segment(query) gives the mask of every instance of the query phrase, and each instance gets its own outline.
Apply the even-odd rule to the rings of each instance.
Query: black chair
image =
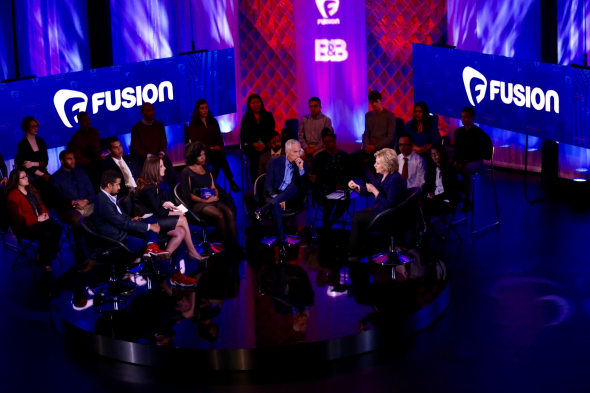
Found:
[[[223,251],[224,249],[222,244],[216,243],[210,243],[207,239],[207,229],[209,225],[204,219],[200,217],[191,209],[189,201],[185,202],[182,198],[179,188],[181,185],[180,183],[175,186],[174,193],[176,203],[181,204],[188,210],[186,216],[189,224],[201,227],[203,240],[201,243],[196,246],[198,253],[204,256],[214,255]]]
[[[373,232],[387,234],[390,238],[390,248],[384,265],[395,266],[407,263],[412,262],[416,259],[408,254],[402,254],[396,250],[396,238],[405,235],[408,230],[412,229],[417,220],[417,206],[421,191],[418,187],[406,189],[406,195],[404,201],[392,208],[379,213],[368,226],[368,232]],[[385,255],[379,254],[373,257],[374,260]]]
[[[293,207],[293,203],[287,208],[283,212],[282,217],[283,221],[288,221],[286,220],[292,219],[303,211],[307,202],[308,195],[305,193],[302,199],[297,202]],[[264,194],[264,190],[265,184],[266,174],[261,174],[256,180],[254,186],[254,197],[256,201],[258,207],[262,207],[266,202]],[[285,234],[287,240],[291,239],[290,243],[288,240],[287,244],[295,244],[299,242],[299,236],[295,235],[289,235]],[[263,244],[271,245],[274,241],[269,244],[263,239]]]
[[[106,313],[125,310],[129,305],[126,301],[116,298],[130,292],[137,288],[136,284],[117,279],[116,266],[122,266],[127,267],[136,261],[141,254],[137,255],[131,252],[125,244],[105,236],[99,234],[95,229],[90,216],[81,218],[79,224],[83,234],[85,248],[88,256],[92,260],[98,265],[108,265],[110,268],[110,276],[108,282],[92,289],[92,293],[109,299],[94,307],[95,312]]]
[[[133,198],[135,197],[131,194],[126,196],[122,197],[117,200],[117,203],[124,214],[129,217],[132,218],[134,217],[134,203]]]

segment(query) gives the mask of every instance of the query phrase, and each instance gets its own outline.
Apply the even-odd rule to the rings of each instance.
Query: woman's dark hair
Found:
[[[254,117],[254,114],[250,106],[251,102],[253,99],[257,99],[260,101],[261,105],[261,109],[260,113],[264,113],[267,112],[264,105],[262,98],[257,94],[251,94],[247,99],[247,106],[245,116],[250,116]]]
[[[18,168],[11,171],[9,175],[8,182],[6,188],[6,194],[8,194],[13,190],[18,188],[19,182],[20,173],[26,173],[24,168]],[[35,196],[40,203],[42,203],[41,197],[38,191],[33,185],[29,183],[30,184],[24,188],[29,193]]]
[[[201,142],[193,142],[187,146],[184,157],[185,157],[185,161],[187,166],[193,165],[197,163],[202,151],[205,151],[207,157],[207,147]]]
[[[159,188],[160,180],[160,163],[161,159],[157,156],[153,156],[146,159],[140,176],[137,180],[137,189],[142,190],[146,186],[152,184],[156,185],[157,188]]]
[[[422,101],[415,103],[413,109],[417,107],[421,108],[423,112],[423,132],[428,130],[432,121],[432,116],[430,116],[430,112],[428,107],[426,103]],[[412,131],[414,132],[418,132],[416,119],[413,117],[412,127]]]
[[[450,164],[448,157],[447,151],[443,145],[439,145],[431,147],[431,153],[434,149],[439,155],[440,159],[439,161],[440,165],[440,176],[444,183],[448,180],[448,168]],[[437,164],[436,165],[433,161],[435,168]],[[432,161],[432,156],[431,159]]]
[[[30,124],[31,121],[35,121],[39,127],[39,123],[38,121],[35,117],[31,116],[24,117],[21,123],[21,128],[24,133],[28,132]]]
[[[200,118],[200,116],[199,109],[201,105],[206,104],[208,105],[208,102],[204,99],[200,99],[196,102],[195,107],[192,115],[192,119],[195,120]],[[210,109],[209,109],[207,117],[207,119],[212,118],[213,118],[213,116]]]

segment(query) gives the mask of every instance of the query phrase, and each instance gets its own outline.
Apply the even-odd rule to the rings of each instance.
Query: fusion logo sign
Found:
[[[544,110],[550,113],[551,109],[551,101],[553,101],[553,111],[559,115],[559,96],[557,92],[553,90],[549,90],[545,92],[540,88],[536,87],[524,86],[520,84],[507,83],[502,81],[494,80],[489,80],[489,99],[493,101],[499,96],[504,104],[514,104],[520,107],[533,108],[539,111]],[[470,67],[465,67],[463,71],[463,80],[469,101],[473,107],[480,103],[485,98],[488,85],[488,81],[480,72]],[[475,91],[480,92],[475,97],[475,102],[472,94],[471,83],[474,78],[480,83],[475,87]]]
[[[157,86],[150,84],[143,86],[129,87],[122,90],[100,92],[92,94],[92,113],[96,114],[101,106],[106,104],[106,109],[111,112],[118,111],[121,107],[129,109],[136,106],[140,106],[144,103],[153,103],[157,101],[162,102],[166,99],[166,89],[167,91],[167,100],[174,100],[172,82],[164,81]],[[88,96],[81,92],[73,90],[62,89],[57,92],[54,97],[53,102],[60,118],[65,126],[69,128],[73,127],[68,118],[68,114],[66,111],[66,103],[72,99],[81,99],[82,101],[73,105],[71,113],[83,111],[87,111],[88,103]],[[76,116],[75,121],[78,121]]]
[[[332,19],[331,17],[335,15],[338,10],[340,1],[338,0],[315,0],[319,11],[323,19],[318,19],[317,21],[318,25],[336,25],[340,24],[340,20],[337,18]]]
[[[315,39],[315,58],[316,62],[327,62],[331,61],[336,62],[340,62],[345,61],[348,57],[348,53],[346,49],[346,42],[341,39]]]

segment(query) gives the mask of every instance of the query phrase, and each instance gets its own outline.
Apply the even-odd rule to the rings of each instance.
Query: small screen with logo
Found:
[[[3,155],[6,159],[15,157],[17,143],[25,136],[20,127],[22,119],[27,116],[34,116],[40,123],[39,136],[45,140],[49,148],[64,146],[69,142],[73,133],[79,129],[76,114],[84,110],[90,115],[92,127],[99,130],[101,138],[128,133],[141,118],[140,106],[144,103],[154,104],[156,118],[166,125],[178,124],[189,121],[197,99],[207,99],[212,115],[217,116],[236,112],[236,95],[234,49],[222,50],[140,62],[37,78],[4,84],[0,84],[0,102],[3,110],[0,119],[0,134],[4,142],[1,149]]]
[[[471,106],[476,109],[476,123],[578,146],[590,149],[590,106],[587,99],[590,91],[590,71],[521,59],[415,44],[413,48],[414,80],[414,101],[426,101],[432,113],[460,119],[462,107]]]

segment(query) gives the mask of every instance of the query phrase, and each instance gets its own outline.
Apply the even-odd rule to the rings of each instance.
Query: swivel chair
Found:
[[[223,251],[224,249],[222,244],[216,243],[210,243],[207,239],[207,233],[208,223],[191,209],[189,201],[184,201],[180,193],[181,184],[179,182],[174,189],[174,195],[177,203],[183,205],[188,211],[186,215],[189,224],[201,227],[203,240],[201,243],[196,246],[197,251],[202,255],[207,256],[214,255]]]
[[[81,218],[79,224],[83,234],[84,241],[84,245],[87,250],[87,254],[91,260],[95,261],[97,265],[108,265],[110,268],[110,276],[108,282],[92,289],[92,292],[96,295],[102,296],[109,299],[94,307],[94,311],[101,313],[108,313],[125,310],[129,305],[126,301],[117,299],[117,297],[133,291],[138,285],[117,279],[116,268],[119,264],[126,267],[135,261],[138,256],[131,252],[127,246],[120,242],[105,236],[99,234],[95,229],[90,216]]]
[[[382,265],[394,266],[412,262],[416,259],[408,254],[401,253],[396,250],[396,238],[405,234],[416,223],[417,213],[417,206],[420,195],[420,189],[416,187],[407,189],[404,201],[398,205],[382,212],[377,215],[368,226],[368,232],[375,232],[389,235],[390,241],[389,252],[386,254],[377,254],[371,258],[377,261],[384,258]]]
[[[307,191],[302,198],[298,202],[295,206],[290,206],[283,211],[282,216],[283,222],[292,219],[303,211],[307,202]],[[256,180],[254,186],[254,197],[259,208],[266,203],[264,196],[264,188],[265,186],[266,174],[261,174]],[[286,245],[296,244],[300,242],[300,237],[296,235],[291,235],[285,234]],[[276,239],[276,237],[270,237],[262,240],[263,244],[272,245]]]

